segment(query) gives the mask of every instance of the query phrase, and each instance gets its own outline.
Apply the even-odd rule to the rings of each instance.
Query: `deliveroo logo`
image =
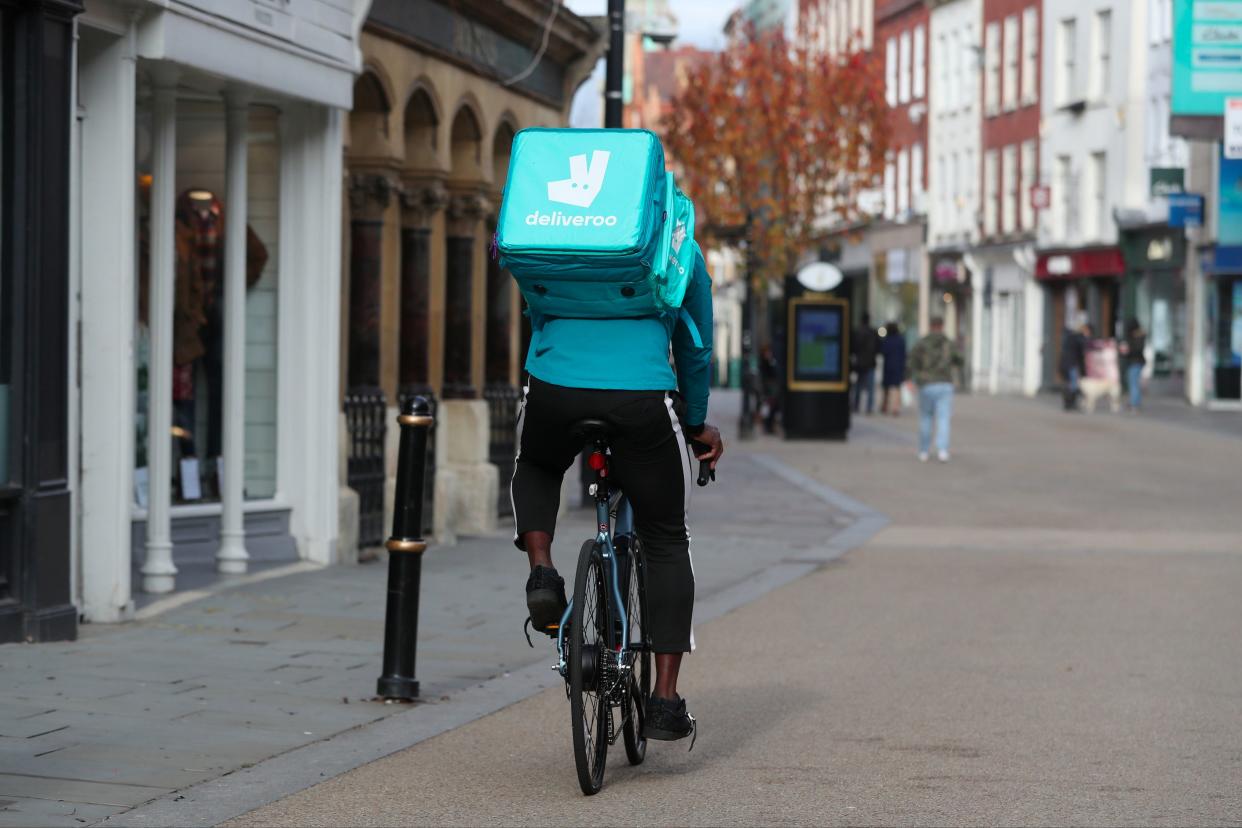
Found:
[[[585,154],[571,156],[569,160],[570,178],[547,182],[548,201],[589,209],[595,201],[603,185],[611,153],[607,151],[597,150],[592,153],[590,165]],[[557,211],[542,213],[537,209],[526,217],[525,224],[532,226],[574,227],[614,227],[619,219],[614,215],[571,215]]]
[[[598,150],[593,152],[589,168],[584,154],[572,156],[569,160],[570,178],[548,183],[548,197],[550,201],[585,208],[591,207],[602,188],[611,152]]]

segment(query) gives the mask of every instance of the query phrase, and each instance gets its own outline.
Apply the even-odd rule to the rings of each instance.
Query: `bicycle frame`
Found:
[[[621,594],[618,561],[614,538],[631,537],[633,533],[633,510],[623,493],[618,492],[615,506],[611,503],[612,497],[608,486],[607,466],[596,472],[596,482],[589,488],[595,500],[598,532],[596,540],[611,587],[612,602],[620,619],[620,641],[609,642],[616,653],[617,664],[625,664],[629,649],[629,616]],[[573,602],[571,598],[561,620],[557,636],[558,672],[567,679],[568,664],[565,655],[564,632],[568,625],[573,612]],[[597,445],[594,450],[603,454],[607,459],[607,450],[603,445]],[[616,636],[616,627],[608,631],[610,636]],[[614,527],[612,512],[615,508],[616,515]]]

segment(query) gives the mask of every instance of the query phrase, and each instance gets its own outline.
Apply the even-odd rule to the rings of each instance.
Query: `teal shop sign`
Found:
[[[1223,116],[1226,97],[1242,95],[1242,0],[1174,0],[1174,53],[1172,114],[1176,116]]]

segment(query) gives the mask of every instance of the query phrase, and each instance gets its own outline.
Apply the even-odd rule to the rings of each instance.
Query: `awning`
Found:
[[[1103,247],[1099,248],[1045,251],[1038,254],[1035,275],[1037,279],[1069,279],[1099,277],[1118,277],[1125,273],[1125,262],[1119,247]]]

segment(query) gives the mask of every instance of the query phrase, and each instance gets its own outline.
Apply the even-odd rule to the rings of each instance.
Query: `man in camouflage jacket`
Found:
[[[950,425],[954,392],[954,370],[964,364],[962,354],[943,332],[943,320],[938,317],[930,321],[930,332],[913,347],[908,360],[908,370],[919,391],[920,432],[919,437],[919,460],[925,463],[929,458],[934,420],[938,459],[942,462],[949,461]]]

